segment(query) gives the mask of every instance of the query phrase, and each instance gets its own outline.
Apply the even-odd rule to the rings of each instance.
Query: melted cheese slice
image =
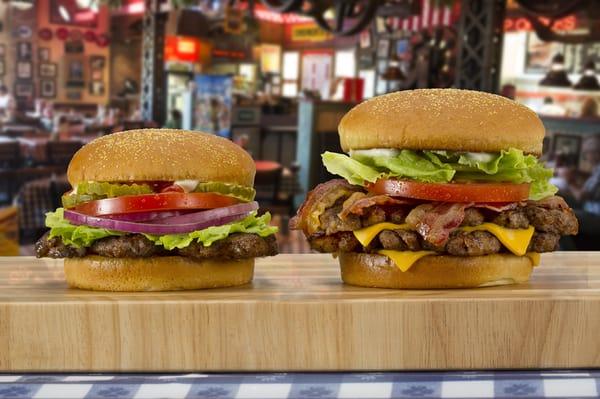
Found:
[[[541,259],[540,253],[532,252],[528,252],[530,253],[526,253],[526,255],[532,262],[532,264],[534,267],[539,265],[540,263],[540,257]]]
[[[534,227],[530,226],[526,229],[511,229],[502,227],[492,223],[484,223],[477,226],[459,228],[462,230],[469,232],[480,230],[487,231],[492,234],[508,249],[514,254],[518,256],[524,256],[534,233]]]
[[[371,241],[383,230],[393,230],[404,229],[406,230],[410,229],[409,224],[397,224],[385,222],[384,223],[380,223],[361,229],[353,231],[354,235],[357,239],[364,247],[368,246]]]
[[[431,255],[436,253],[433,251],[407,251],[385,250],[379,250],[378,253],[386,256],[391,259],[402,272],[408,271],[413,265],[416,261],[425,256]]]

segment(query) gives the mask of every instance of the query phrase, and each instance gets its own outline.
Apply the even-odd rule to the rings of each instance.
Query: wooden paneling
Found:
[[[556,253],[542,256],[542,262],[528,284],[467,290],[400,291],[352,287],[341,284],[337,262],[327,255],[283,255],[258,261],[254,283],[245,287],[202,291],[155,293],[103,293],[69,289],[63,281],[62,262],[21,257],[0,258],[0,371],[42,371],[83,370],[87,371],[248,370],[362,370],[547,368],[600,367],[600,253]]]

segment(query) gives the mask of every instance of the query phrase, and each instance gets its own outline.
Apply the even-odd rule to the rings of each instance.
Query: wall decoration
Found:
[[[67,39],[69,36],[69,31],[67,28],[61,27],[56,30],[56,35],[58,39],[63,41]]]
[[[95,81],[90,82],[89,89],[89,91],[90,95],[97,96],[101,96],[105,94],[105,86],[103,81],[93,80]]]
[[[387,58],[389,57],[390,49],[390,43],[389,39],[379,39],[378,45],[377,48],[377,57],[380,58]]]
[[[54,80],[47,80],[43,79],[40,83],[40,93],[41,97],[46,98],[55,98],[56,96],[56,81]]]
[[[48,62],[50,58],[50,49],[48,48],[39,48],[38,51],[38,60],[41,62]]]
[[[21,60],[31,60],[32,56],[32,44],[29,42],[18,42],[17,45],[17,58]]]
[[[52,39],[53,37],[53,32],[51,29],[47,28],[43,28],[39,30],[38,33],[39,38],[45,41],[48,41]]]
[[[83,57],[79,57],[75,58],[71,57],[65,61],[66,68],[66,72],[64,76],[66,76],[66,86],[70,88],[77,87],[85,87],[84,64]]]
[[[39,67],[39,73],[40,77],[46,77],[44,78],[52,77],[56,77],[57,73],[57,65],[54,63],[41,63]]]
[[[370,51],[365,51],[360,53],[359,54],[359,69],[369,69],[374,67],[375,60],[375,56],[374,52]]]
[[[552,152],[555,156],[559,154],[577,161],[580,153],[581,141],[581,136],[577,135],[565,134],[561,134],[559,133],[554,135],[552,142],[553,146],[553,150]]]
[[[68,91],[66,95],[67,99],[73,101],[80,101],[82,97],[82,92],[80,91]]]
[[[103,70],[106,64],[106,58],[103,56],[99,56],[95,55],[97,56],[91,56],[90,59],[90,66],[92,70]]]
[[[18,79],[31,79],[32,77],[32,63],[29,61],[18,61],[17,64],[17,70],[16,74]]]
[[[95,32],[91,30],[87,30],[83,35],[84,40],[87,42],[95,42],[97,38]]]
[[[84,44],[82,40],[80,39],[73,39],[65,42],[65,53],[76,54],[80,54],[84,52]]]
[[[371,34],[370,29],[365,29],[359,34],[359,38],[360,48],[365,49],[370,47],[372,43]]]
[[[15,27],[13,31],[13,37],[18,38],[24,39],[28,39],[31,38],[32,34],[32,30],[30,26],[24,25],[20,25],[16,27]]]
[[[34,89],[33,85],[29,82],[25,83],[26,82],[18,82],[16,83],[15,84],[15,88],[14,92],[16,97],[27,98],[32,98],[34,93]]]
[[[96,44],[100,47],[107,47],[110,42],[109,37],[105,34],[98,34],[96,38]]]

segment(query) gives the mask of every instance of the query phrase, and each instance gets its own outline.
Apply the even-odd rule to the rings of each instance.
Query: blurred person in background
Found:
[[[170,113],[170,117],[167,121],[164,127],[170,129],[181,129],[182,127],[182,112],[177,109],[172,109]]]
[[[16,102],[14,98],[10,93],[5,85],[0,85],[0,121],[5,122],[10,122],[14,120],[16,108]]]
[[[545,97],[543,104],[539,111],[539,113],[543,115],[556,116],[566,116],[566,109],[559,105],[555,103],[552,97]]]
[[[581,187],[571,184],[569,188],[574,197],[581,205],[580,209],[575,210],[580,223],[579,234],[576,238],[578,249],[591,249],[600,250],[600,132],[595,135],[584,140],[582,148],[582,155],[593,167],[591,174]]]
[[[598,104],[593,98],[589,97],[587,97],[583,102],[581,110],[581,115],[579,115],[583,118],[596,118],[599,116],[598,113]]]

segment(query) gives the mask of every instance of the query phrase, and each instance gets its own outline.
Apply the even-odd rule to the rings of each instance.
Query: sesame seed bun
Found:
[[[347,284],[359,286],[370,287],[404,289],[433,289],[485,287],[521,283],[527,282],[534,266],[531,259],[525,256],[517,256],[509,254],[497,254],[482,256],[463,257],[446,255],[426,256],[420,259],[406,272],[402,272],[388,257],[376,254],[354,253],[340,253],[339,258],[342,280]]]
[[[189,258],[177,256],[170,256],[146,258],[112,258],[93,255],[80,258],[65,258],[64,263],[64,270],[67,283],[72,287],[101,291],[165,291],[199,289],[237,286],[252,282],[254,266],[254,258],[238,260],[209,260],[197,261]]]
[[[445,150],[479,152],[497,152],[513,147],[538,156],[541,155],[543,138],[545,130],[541,121],[533,111],[523,105],[504,97],[484,92],[453,89],[420,89],[396,92],[372,98],[356,106],[343,117],[338,127],[342,149],[347,152],[351,150],[379,148],[389,148],[423,150]]]
[[[205,133],[171,129],[142,129],[122,132],[100,137],[81,148],[73,157],[68,167],[67,176],[70,184],[74,186],[81,182],[92,181],[120,182],[125,181],[170,181],[190,179],[205,182],[227,182],[252,187],[255,174],[255,165],[251,157],[240,147],[229,140],[215,135]]]

